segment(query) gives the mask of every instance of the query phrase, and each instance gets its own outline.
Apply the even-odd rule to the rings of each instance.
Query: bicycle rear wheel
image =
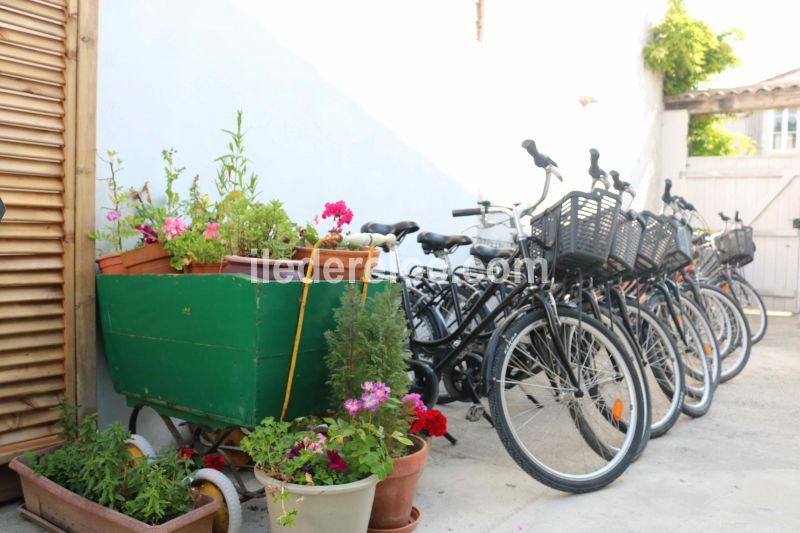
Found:
[[[751,335],[751,343],[755,344],[762,340],[767,330],[768,324],[768,317],[765,305],[762,298],[749,282],[737,274],[733,274],[732,279],[731,288],[737,302],[744,312],[749,324]]]
[[[498,435],[509,454],[526,472],[544,484],[558,490],[579,493],[597,490],[617,479],[627,468],[638,449],[645,417],[643,384],[636,379],[634,364],[614,334],[609,332],[600,322],[573,309],[559,309],[560,324],[556,332],[551,331],[544,309],[538,309],[520,317],[505,332],[492,363],[489,402]],[[564,342],[567,360],[563,362],[555,350],[554,333]],[[568,367],[580,382],[577,392],[570,384]]]
[[[721,354],[720,382],[724,382],[730,380],[741,372],[749,360],[752,345],[749,324],[742,310],[733,298],[718,288],[708,285],[701,285],[700,290],[711,323],[717,336],[726,335],[724,340],[726,348]]]

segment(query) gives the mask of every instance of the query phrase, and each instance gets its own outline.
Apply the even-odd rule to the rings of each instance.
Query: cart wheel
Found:
[[[136,462],[139,458],[146,457],[151,461],[157,455],[154,449],[147,439],[141,435],[133,434],[126,442],[126,448],[135,460]]]
[[[232,482],[222,473],[216,470],[204,467],[196,472],[193,484],[200,493],[207,494],[218,500],[222,500],[223,506],[214,516],[213,533],[239,533],[242,522],[242,516],[241,505],[238,494]]]

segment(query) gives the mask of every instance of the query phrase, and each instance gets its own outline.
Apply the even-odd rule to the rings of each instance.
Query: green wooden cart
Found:
[[[161,414],[212,428],[253,427],[266,417],[280,415],[285,392],[299,311],[302,282],[252,282],[249,276],[241,274],[213,275],[97,275],[97,294],[101,327],[110,374],[115,390],[126,397],[130,406],[149,406]],[[327,348],[323,333],[334,326],[333,312],[343,291],[349,287],[360,291],[361,284],[317,282],[310,287],[287,419],[319,412],[329,407],[326,370],[323,359]],[[369,285],[370,294],[382,288],[382,282]]]

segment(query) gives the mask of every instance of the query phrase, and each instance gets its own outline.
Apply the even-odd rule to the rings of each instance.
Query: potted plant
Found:
[[[174,237],[167,231],[164,246],[170,257],[170,264],[173,269],[195,274],[212,273],[219,273],[223,271],[225,264],[224,257],[227,250],[220,237],[220,222],[207,222],[205,223],[196,223],[191,226],[180,231]],[[179,226],[182,222],[175,221],[172,226]]]
[[[378,484],[370,520],[370,530],[412,531],[419,521],[419,512],[413,505],[417,483],[427,460],[428,443],[418,435],[443,435],[446,431],[446,418],[437,410],[428,411],[418,394],[407,394],[410,383],[405,360],[404,346],[407,340],[406,321],[401,311],[398,285],[389,285],[365,304],[361,303],[359,292],[351,288],[342,295],[340,307],[335,311],[336,328],[325,334],[329,349],[326,362],[333,401],[352,415],[370,407],[368,402],[372,393],[381,397],[394,395],[385,408],[376,412],[374,416],[375,423],[381,426],[386,434],[419,434],[404,441],[392,438],[387,444],[393,464],[392,473]],[[377,377],[377,382],[367,380]]]
[[[196,494],[191,485],[192,463],[172,452],[146,461],[134,458],[125,443],[131,436],[118,422],[98,432],[95,415],[87,416],[78,424],[75,406],[69,406],[65,400],[61,405],[60,422],[64,444],[48,448],[38,453],[29,452],[14,459],[9,466],[20,475],[27,511],[36,515],[50,526],[76,532],[91,531],[139,532],[146,531],[210,532],[214,514],[222,505],[209,496]]]
[[[130,273],[174,273],[175,269],[171,266],[169,253],[164,246],[161,233],[168,240],[182,234],[188,227],[181,217],[181,206],[178,193],[174,189],[174,184],[185,170],[185,167],[176,167],[174,163],[175,149],[162,150],[162,158],[165,164],[164,169],[166,176],[166,201],[164,205],[158,205],[153,202],[148,182],[140,190],[132,189],[131,194],[135,207],[135,228],[140,234],[140,240],[137,247],[121,254],[121,259]]]
[[[367,530],[376,483],[387,476],[392,465],[386,442],[391,438],[372,421],[371,412],[366,411],[348,418],[326,418],[321,420],[303,418],[290,422],[281,422],[269,417],[240,442],[242,449],[251,455],[256,464],[255,476],[266,489],[271,532],[290,531],[301,533],[320,533],[332,530],[354,532]]]
[[[102,208],[106,211],[105,217],[108,223],[106,227],[89,233],[89,237],[97,242],[108,245],[107,254],[102,255],[96,260],[101,272],[105,274],[126,274],[127,270],[120,257],[126,239],[133,237],[136,233],[133,229],[130,215],[124,212],[130,200],[130,195],[118,184],[117,175],[121,170],[122,161],[114,150],[108,150],[106,160],[100,156],[100,160],[109,165],[110,176],[99,181],[107,181],[108,196],[111,206]]]
[[[331,218],[334,224],[323,237],[323,240],[315,250],[314,245],[321,238],[315,226],[309,225],[304,229],[304,238],[305,244],[297,247],[294,257],[306,264],[310,261],[313,252],[316,272],[315,279],[323,279],[337,281],[344,279],[352,281],[362,280],[368,261],[372,266],[376,262],[380,253],[378,249],[374,249],[370,259],[370,252],[368,247],[357,248],[340,246],[339,242],[345,226],[351,222],[354,216],[352,211],[343,200],[335,202],[325,203],[321,219]],[[319,217],[315,217],[315,225],[319,223]]]
[[[250,159],[245,155],[244,134],[242,130],[242,112],[237,110],[235,130],[222,130],[229,137],[228,151],[216,159],[218,165],[215,183],[219,199],[216,205],[221,236],[228,249],[226,257],[225,272],[253,273],[262,278],[275,279],[276,275],[288,279],[299,279],[300,263],[291,259],[298,237],[296,228],[278,199],[263,203],[257,201],[258,175],[249,169]]]

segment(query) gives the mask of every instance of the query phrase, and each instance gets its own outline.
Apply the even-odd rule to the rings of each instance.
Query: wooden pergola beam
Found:
[[[800,83],[782,86],[773,86],[761,85],[731,89],[724,89],[705,91],[694,91],[683,93],[679,95],[664,97],[665,110],[676,110],[685,109],[692,115],[719,113],[747,112],[790,107],[800,107]]]

